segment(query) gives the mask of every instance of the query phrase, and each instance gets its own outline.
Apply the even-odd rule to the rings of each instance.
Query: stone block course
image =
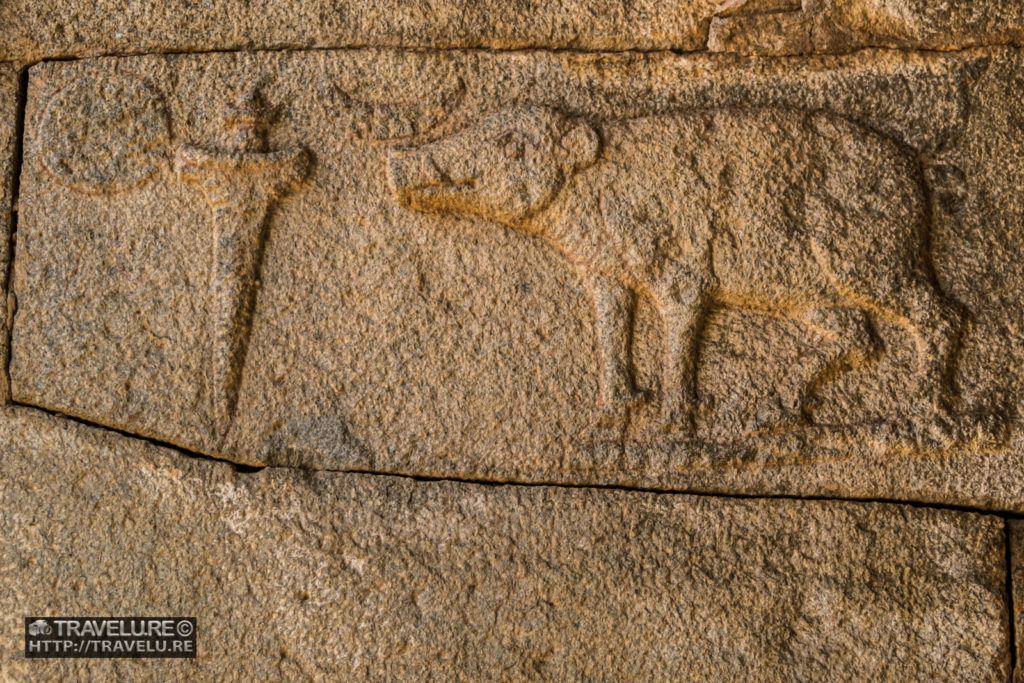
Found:
[[[344,0],[55,0],[0,0],[0,548],[0,680],[1024,680],[1024,245],[1024,4],[1019,0]],[[198,656],[193,659],[26,658],[48,620],[79,616],[196,617]]]
[[[237,462],[505,481],[601,484],[715,492],[883,498],[1022,511],[1020,402],[1021,254],[1019,177],[1024,176],[1020,53],[1002,48],[949,54],[869,51],[849,56],[761,60],[708,56],[382,51],[244,53],[111,58],[40,64],[30,70],[15,286],[18,301],[11,369],[15,400]]]
[[[937,3],[926,0],[643,0],[636,2],[557,0],[553,2],[510,0],[445,0],[419,5],[390,0],[341,4],[327,0],[262,1],[216,0],[199,3],[177,0],[155,4],[138,0],[62,0],[56,3],[10,0],[0,9],[4,32],[0,39],[0,61],[30,63],[44,59],[128,54],[356,47],[531,49],[674,51],[698,52],[706,50],[771,55],[847,52],[867,47],[944,50],[997,45],[1020,45],[1024,37],[1024,10],[1016,0],[956,1]]]
[[[6,677],[91,678],[154,680],[246,678],[451,679],[585,680],[714,678],[776,680],[831,678],[1005,680],[1010,662],[1003,522],[991,516],[894,505],[788,500],[739,500],[607,490],[483,485],[273,468],[251,474],[21,408],[5,411],[0,426],[0,481],[4,622],[0,665]],[[22,614],[158,614],[197,616],[198,656],[196,660],[25,660],[21,654]]]

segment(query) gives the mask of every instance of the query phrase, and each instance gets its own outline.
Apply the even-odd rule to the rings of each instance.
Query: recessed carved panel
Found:
[[[1021,56],[1010,50],[918,55],[877,50],[846,57],[751,61],[715,56],[444,53],[375,51],[125,58],[110,75],[160,94],[125,104],[164,121],[126,138],[153,141],[155,169],[141,181],[136,151],[93,166],[76,161],[77,138],[55,126],[68,93],[111,63],[43,64],[32,69],[17,271],[12,375],[14,398],[237,461],[444,476],[634,485],[739,492],[821,493],[1024,507],[1018,407],[1024,386],[1013,368],[1024,358],[1019,181],[1024,171],[1019,93]],[[54,172],[55,158],[73,160],[67,178],[99,177],[118,192],[92,192]],[[735,6],[730,16],[750,16],[756,7]]]

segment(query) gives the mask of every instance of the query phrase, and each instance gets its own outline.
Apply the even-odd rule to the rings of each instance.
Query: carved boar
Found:
[[[702,327],[712,305],[738,306],[813,321],[830,320],[829,309],[859,309],[869,316],[900,322],[918,345],[922,379],[920,400],[930,413],[944,401],[965,316],[938,288],[928,252],[929,214],[917,162],[894,142],[848,121],[825,113],[775,110],[695,110],[669,115],[605,122],[600,126],[541,107],[517,107],[491,114],[451,136],[414,147],[389,150],[390,184],[401,205],[423,212],[478,216],[546,240],[576,267],[593,294],[601,354],[601,404],[613,417],[644,397],[635,385],[631,351],[636,297],[650,298],[664,323],[662,417],[665,428],[692,430],[696,390],[696,363]]]

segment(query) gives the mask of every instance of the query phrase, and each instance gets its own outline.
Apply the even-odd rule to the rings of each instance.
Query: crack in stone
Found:
[[[1016,632],[1016,620],[1013,581],[1013,536],[1009,519],[1004,522],[1005,568],[1006,576],[1006,598],[1008,607],[1007,611],[1009,622],[1006,628],[1010,661],[1010,672],[1014,681],[1019,679],[1017,669],[1018,665],[1017,656],[1017,647],[1016,643],[1019,636]]]
[[[969,506],[877,497],[855,497],[723,492],[712,490],[643,487],[613,484],[593,484],[550,481],[522,481],[453,476],[438,476],[357,468],[337,469],[324,468],[318,469],[281,465],[254,466],[197,452],[175,444],[144,436],[38,406],[14,401],[9,405],[33,410],[57,418],[173,451],[188,458],[231,466],[236,471],[242,474],[255,474],[266,470],[299,473],[314,475],[320,473],[347,474],[400,478],[423,482],[471,484],[492,487],[542,487],[564,489],[590,489],[662,495],[677,495],[757,501],[787,500],[847,503],[880,504],[988,515],[1006,520],[1024,520],[1024,514]]]
[[[283,466],[258,467],[204,454],[173,444],[25,403],[9,401],[11,405],[38,411],[56,418],[167,449],[189,458],[228,465],[241,474],[255,474],[266,469],[314,474],[320,472],[395,477],[421,482],[452,482],[494,487],[510,486],[573,489],[593,489],[662,495],[683,495],[757,501],[768,500],[800,500],[843,503],[886,504],[996,516],[1005,521],[1005,559],[1007,612],[1010,620],[1007,631],[1011,672],[1017,668],[1015,619],[1013,597],[1012,549],[1009,520],[1024,520],[1024,514],[988,510],[983,508],[894,499],[788,495],[722,493],[706,490],[662,489],[613,485],[478,479],[466,477],[437,477],[386,471],[353,469],[311,469]],[[490,48],[381,48],[367,45],[339,47],[286,47],[256,50],[211,50],[190,52],[180,51],[140,53],[114,53],[101,55],[43,59],[36,62],[158,55],[369,50],[404,52],[522,53],[621,54],[645,55],[669,53],[684,56],[709,53],[704,51],[644,50],[589,50],[565,48],[520,48],[507,50]],[[11,192],[10,252],[9,267],[4,274],[6,292],[12,292],[19,212],[18,207],[23,156],[28,80],[28,64],[19,66]],[[832,52],[812,55],[823,58],[836,57],[866,51],[904,52],[911,53],[932,52],[953,53],[974,52],[1019,46],[1013,43],[1000,43],[942,51],[898,48],[863,47],[847,52]],[[13,338],[14,309],[14,305],[6,312],[8,325],[5,330],[9,349]],[[10,353],[3,360],[7,396],[11,396]],[[807,58],[809,55],[789,55],[771,58],[780,60]]]
[[[28,78],[28,69],[22,69],[18,74],[13,144],[14,148],[12,163],[10,199],[11,203],[10,231],[7,237],[9,251],[6,272],[0,272],[0,277],[3,281],[2,298],[0,302],[0,309],[5,320],[4,333],[7,352],[2,360],[3,368],[3,385],[0,389],[0,404],[10,401],[12,394],[10,367],[13,344],[13,330],[16,301],[13,297],[13,288],[16,240],[19,213],[18,209],[21,173],[23,164],[23,142],[27,100]]]
[[[79,425],[117,435],[134,440],[144,442],[157,447],[167,449],[189,458],[232,466],[237,472],[245,474],[259,472],[266,468],[262,466],[253,466],[223,458],[219,458],[185,448],[172,443],[130,432],[106,425],[31,404],[15,401],[11,401],[8,406],[31,409],[58,419],[71,422]]]
[[[69,62],[100,59],[182,55],[195,56],[223,54],[253,54],[374,51],[385,52],[491,54],[498,55],[532,54],[536,53],[582,55],[674,55],[682,57],[709,56],[730,60],[737,58],[763,61],[840,57],[844,57],[866,52],[878,52],[920,54],[954,54],[1024,48],[1024,43],[1006,41],[945,48],[920,48],[900,46],[868,45],[826,52],[800,53],[781,55],[763,55],[727,52],[714,52],[707,49],[691,50],[668,48],[647,49],[643,48],[601,49],[563,47],[540,44],[528,47],[499,48],[482,46],[394,46],[369,43],[354,43],[331,46],[309,46],[291,45],[247,49],[241,46],[215,49],[106,52],[94,54],[56,54],[38,59],[20,60],[14,58],[0,59],[0,63],[13,64],[21,73],[38,64],[49,62]]]

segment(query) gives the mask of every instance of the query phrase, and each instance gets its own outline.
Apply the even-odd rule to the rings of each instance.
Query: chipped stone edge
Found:
[[[9,272],[13,259],[13,232],[15,228],[14,204],[16,157],[19,146],[19,133],[18,116],[20,89],[19,73],[13,64],[0,63],[0,366],[3,370],[3,375],[0,379],[0,406],[11,403],[9,372],[11,330],[13,325],[13,300],[9,293]]]
[[[1009,634],[1011,639],[1013,662],[1012,682],[1017,683],[1024,683],[1024,519],[1009,519],[1007,523],[1007,534],[1008,580],[1010,592],[1010,600],[1011,622],[1009,626]]]

